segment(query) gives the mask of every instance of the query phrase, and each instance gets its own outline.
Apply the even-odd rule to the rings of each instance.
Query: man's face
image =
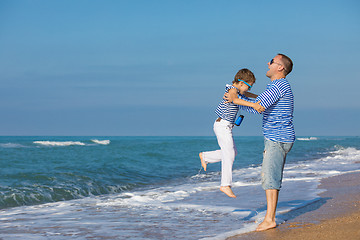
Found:
[[[272,59],[272,60],[267,63],[268,65],[269,70],[267,71],[266,76],[270,78],[275,75],[278,71],[280,66],[282,66],[281,58],[282,57],[278,55],[276,56]]]

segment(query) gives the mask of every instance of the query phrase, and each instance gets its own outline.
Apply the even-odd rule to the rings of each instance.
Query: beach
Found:
[[[315,239],[319,240],[344,239],[360,239],[360,173],[356,172],[327,178],[321,180],[320,189],[326,189],[326,191],[320,194],[321,200],[298,210],[298,216],[278,226],[277,228],[262,232],[253,232],[228,238],[228,240],[277,240],[287,239],[296,240],[310,240]]]

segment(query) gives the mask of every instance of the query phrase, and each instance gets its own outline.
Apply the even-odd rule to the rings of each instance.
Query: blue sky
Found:
[[[120,1],[20,0],[0,0],[0,112],[0,135],[213,135],[212,126],[215,116],[213,112],[222,96],[225,84],[231,82],[236,72],[243,67],[253,71],[257,80],[252,92],[261,93],[269,82],[265,75],[268,61],[280,52],[290,56],[294,62],[294,70],[287,78],[291,83],[295,97],[294,123],[297,135],[359,135],[360,103],[357,96],[360,83],[359,59],[360,55],[360,3],[354,0],[330,1],[182,1],[138,0]],[[243,125],[233,131],[235,135],[261,135],[261,117],[246,114]]]

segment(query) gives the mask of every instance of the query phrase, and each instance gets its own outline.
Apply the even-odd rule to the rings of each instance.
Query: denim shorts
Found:
[[[269,140],[265,138],[264,141],[265,147],[263,155],[262,172],[261,171],[262,186],[264,190],[273,189],[280,190],[282,181],[284,167],[287,153],[292,149],[293,143],[288,143],[276,142]]]

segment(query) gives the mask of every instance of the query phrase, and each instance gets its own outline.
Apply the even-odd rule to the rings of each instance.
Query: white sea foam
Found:
[[[110,144],[110,140],[102,140],[92,139],[91,141],[97,144],[103,145],[107,145]]]
[[[1,143],[0,146],[2,148],[22,148],[27,147],[21,144],[15,143],[11,143],[11,142],[9,143]]]
[[[92,146],[92,144],[87,144],[83,142],[79,141],[35,141],[32,143],[44,146]],[[108,145],[110,144],[110,140],[102,140],[92,139],[91,142],[101,145]]]
[[[204,212],[208,214],[211,212],[218,214],[227,216],[234,215],[241,216],[246,222],[235,220],[239,226],[242,225],[241,230],[226,231],[222,233],[205,239],[225,239],[231,236],[242,233],[252,231],[254,227],[253,221],[261,221],[265,213],[264,209],[255,211],[263,204],[263,192],[260,186],[260,177],[261,167],[252,167],[250,168],[234,170],[232,178],[238,180],[233,183],[233,190],[241,199],[240,204],[234,202],[230,199],[224,199],[220,197],[222,193],[218,191],[218,182],[200,182],[195,185],[191,184],[183,184],[179,186],[165,187],[150,191],[133,192],[125,198],[121,197],[100,203],[109,206],[124,206],[142,207],[146,206],[158,209],[159,212],[168,210],[168,208],[175,210],[184,209],[187,211]],[[360,160],[360,150],[353,148],[343,148],[332,152],[331,151],[329,156],[315,160],[302,162],[294,164],[287,164],[284,173],[283,188],[278,207],[278,212],[277,223],[279,224],[285,220],[281,218],[281,215],[315,202],[319,200],[318,194],[325,190],[317,188],[321,179],[346,173],[360,171],[360,164],[354,163]],[[203,179],[203,174],[198,174],[191,179]]]
[[[297,138],[297,140],[304,141],[311,141],[318,140],[318,138],[316,137],[310,137],[306,138]]]
[[[360,160],[360,151],[353,148],[346,148],[348,149],[339,150],[332,152],[331,156],[322,158],[309,162],[291,164],[287,164],[285,168],[283,182],[287,185],[298,185],[297,190],[302,185],[309,187],[305,182],[315,184],[314,190],[321,179],[345,173],[359,170],[360,165],[354,165],[354,161]],[[125,193],[113,202],[112,201],[103,203],[107,205],[125,205],[129,206],[134,205],[161,203],[167,203],[181,201],[194,195],[206,192],[213,192],[218,191],[219,183],[213,180],[219,180],[214,177],[212,181],[205,181],[199,182],[194,185],[193,183],[183,184],[176,186],[167,186],[145,191]],[[234,170],[233,173],[233,187],[235,189],[246,188],[250,189],[260,187],[260,178],[261,166]],[[203,179],[204,174],[198,174],[190,180]],[[310,198],[315,197],[314,192],[310,192]]]
[[[35,141],[32,143],[46,146],[70,146],[74,145],[83,146],[86,144],[79,141]]]

